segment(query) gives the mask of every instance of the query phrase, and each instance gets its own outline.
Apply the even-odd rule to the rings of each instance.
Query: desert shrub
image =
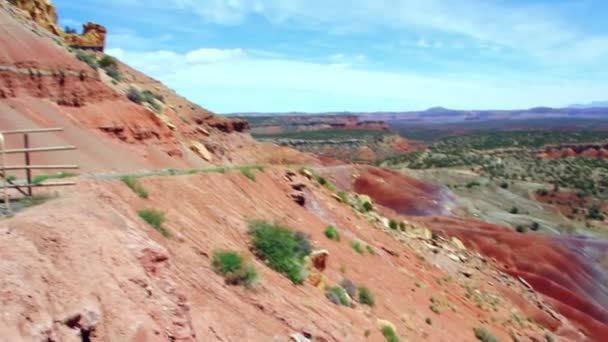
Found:
[[[538,231],[540,228],[540,224],[537,222],[533,222],[531,226],[531,229],[534,231]]]
[[[77,30],[74,28],[66,25],[64,28],[64,32],[68,34],[77,34]]]
[[[59,173],[49,174],[43,174],[33,177],[32,182],[34,184],[39,184],[49,179],[59,179],[72,177],[76,176],[76,174],[71,172],[57,172]]]
[[[153,100],[157,100],[164,103],[164,99],[163,95],[155,93],[149,90],[145,90],[141,92],[143,93],[142,94],[146,100],[146,102],[152,102]]]
[[[325,236],[330,239],[336,241],[340,241],[340,235],[338,231],[333,225],[328,225],[330,226],[327,226],[324,232]]]
[[[395,331],[391,326],[385,325],[381,330],[382,333],[387,342],[400,342],[400,340]]]
[[[98,66],[96,58],[93,54],[88,53],[81,50],[76,51],[76,58],[81,61],[84,62],[89,65],[92,69],[97,70]]]
[[[398,222],[396,220],[392,219],[389,220],[389,225],[390,229],[395,230],[399,229],[398,228]]]
[[[364,286],[360,286],[358,289],[358,294],[359,302],[362,304],[372,307],[375,305],[375,299],[372,293],[368,288]]]
[[[143,102],[143,98],[141,93],[138,89],[134,87],[130,87],[127,92],[127,98],[131,101],[135,103],[140,104]]]
[[[484,342],[499,342],[499,340],[490,332],[484,327],[476,327],[478,328],[474,328],[474,333],[476,338],[481,341]]]
[[[257,256],[265,260],[271,268],[287,276],[294,284],[301,284],[305,278],[304,258],[311,253],[311,245],[307,237],[302,233],[293,231],[279,225],[273,224],[263,221],[254,221],[249,224],[250,233],[252,237],[252,249]]]
[[[331,191],[334,192],[338,191],[337,190],[336,186],[331,182],[325,178],[319,175],[315,175],[315,178],[319,184],[325,187]]]
[[[254,182],[256,181],[256,177],[254,173],[248,168],[241,168],[241,172],[249,179]]]
[[[121,177],[121,181],[124,183],[132,190],[141,198],[148,198],[149,195],[147,191],[138,181],[137,177],[131,176],[123,176],[125,177]]]
[[[429,319],[428,316],[425,320],[426,324],[431,325],[432,325],[432,321],[430,317]]]
[[[106,69],[112,67],[117,67],[117,63],[116,59],[108,55],[105,55],[98,60],[98,64],[101,68]]]
[[[504,189],[508,189],[509,185],[507,182],[504,182],[500,184],[500,187]]]
[[[151,226],[158,231],[165,237],[170,237],[170,233],[163,225],[166,220],[164,212],[154,209],[143,209],[138,211],[139,216]]]
[[[341,191],[337,193],[338,196],[343,203],[349,203],[348,198],[348,193],[343,191]]]
[[[17,180],[17,176],[13,175],[6,175],[5,179],[6,179],[7,182],[11,183],[16,181]]]
[[[364,251],[362,243],[359,241],[354,241],[351,243],[351,247],[360,254],[363,254]]]
[[[257,272],[254,266],[246,262],[246,259],[239,253],[235,251],[225,250],[220,250],[213,253],[212,266],[215,272],[224,276],[226,283],[232,285],[244,285],[248,287],[252,286],[258,278]]]
[[[344,306],[351,307],[352,305],[351,301],[348,296],[345,289],[340,286],[336,286],[329,288],[326,293],[327,298],[335,304]]]
[[[405,231],[406,230],[406,226],[405,222],[401,221],[400,223],[399,221],[399,228],[401,231]]]
[[[516,228],[516,231],[519,233],[525,233],[527,232],[527,228],[526,227],[522,225],[518,225]]]
[[[366,248],[369,254],[374,255],[376,255],[376,252],[372,246],[368,245],[366,245]]]
[[[587,218],[593,220],[604,220],[604,216],[601,211],[601,209],[597,206],[595,205],[591,207],[588,212]]]
[[[363,204],[363,208],[364,212],[369,212],[373,210],[373,205],[369,202],[364,202]]]
[[[340,285],[347,293],[351,298],[355,298],[357,294],[357,287],[350,279],[344,278],[340,283]]]
[[[519,213],[519,209],[518,208],[514,206],[515,207],[512,207],[509,211],[509,213],[513,214],[517,214]]]
[[[106,74],[114,80],[112,81],[116,81],[118,82],[122,81],[122,74],[118,69],[117,67],[111,66],[106,68],[105,67]],[[137,103],[141,103],[141,100],[140,102]]]

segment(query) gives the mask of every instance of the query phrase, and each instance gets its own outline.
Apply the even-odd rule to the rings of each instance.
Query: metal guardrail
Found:
[[[79,165],[32,165],[30,155],[32,153],[60,151],[75,150],[75,146],[30,147],[29,134],[57,132],[63,131],[63,128],[44,128],[40,129],[20,129],[16,130],[0,131],[0,179],[2,179],[2,191],[5,209],[10,213],[10,206],[9,189],[15,189],[25,196],[33,196],[32,189],[40,187],[67,186],[74,185],[77,183],[66,181],[62,182],[44,183],[32,183],[32,170],[63,170],[78,169]],[[7,142],[5,136],[23,134],[23,148],[6,149]],[[6,172],[12,170],[25,170],[26,180],[25,184],[18,184],[10,180]],[[24,165],[6,165],[6,155],[11,154],[19,154],[24,153]]]

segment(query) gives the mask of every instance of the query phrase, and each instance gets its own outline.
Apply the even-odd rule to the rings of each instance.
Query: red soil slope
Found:
[[[391,320],[403,341],[474,341],[473,328],[484,325],[502,340],[508,340],[508,331],[517,331],[522,338],[542,338],[543,331],[537,325],[506,323],[519,303],[497,293],[501,302],[490,311],[495,321],[488,320],[490,314],[465,298],[464,282],[494,293],[500,285],[488,286],[489,281],[496,283],[491,270],[476,273],[471,280],[455,272],[451,280],[438,285],[437,279],[446,279],[448,275],[418,256],[413,250],[333,198],[330,192],[305,179],[307,206],[301,207],[288,198],[292,186],[284,179],[286,169],[270,168],[257,173],[255,183],[239,172],[144,178],[139,181],[150,194],[149,199],[141,199],[119,181],[81,179],[77,188],[48,203],[17,214],[14,218],[0,221],[0,299],[4,308],[0,320],[0,335],[9,341],[30,340],[75,340],[81,332],[91,332],[92,341],[270,341],[276,336],[288,336],[296,332],[310,333],[316,341],[383,341],[376,319]],[[308,284],[297,286],[256,259],[248,251],[247,222],[256,219],[276,221],[309,235],[315,249],[325,249],[330,252],[324,282],[331,286],[346,278],[371,288],[377,304],[372,308],[362,305],[351,308],[334,305],[326,298],[324,290]],[[260,286],[254,290],[226,285],[221,277],[212,271],[210,260],[214,250],[227,248],[245,252],[253,261],[261,276]],[[168,215],[165,226],[173,236],[165,238],[139,218],[136,211],[143,208],[161,209]],[[323,233],[328,223],[336,226],[342,234],[342,242],[328,240]],[[349,244],[356,239],[373,247],[376,253],[358,254]],[[431,311],[432,298],[441,306],[441,315]],[[521,300],[518,288],[512,285],[508,290]]]
[[[447,236],[455,236],[461,239],[470,247],[491,258],[495,259],[499,268],[508,273],[526,280],[535,290],[551,299],[557,309],[565,316],[576,322],[584,332],[595,340],[600,341],[608,335],[608,279],[604,270],[595,267],[599,260],[605,260],[608,256],[608,243],[561,237],[536,234],[519,234],[508,228],[474,220],[454,217],[428,216],[414,219],[431,229],[442,232]],[[449,196],[443,194],[441,187],[416,180],[394,171],[369,167],[359,167],[339,166],[325,168],[320,171],[340,187],[348,190],[351,184],[355,191],[368,195],[377,203],[389,208],[402,215],[435,215],[441,212],[450,201],[443,200]]]
[[[572,239],[536,234],[519,234],[508,228],[468,219],[441,217],[427,217],[418,220],[432,229],[450,236],[455,236],[464,241],[468,246],[477,250],[484,255],[495,259],[500,269],[514,276],[522,277],[537,291],[550,298],[557,310],[565,316],[577,323],[582,330],[596,341],[600,341],[608,335],[608,292],[605,286],[608,279],[601,270],[594,268],[595,261],[581,253],[588,253],[587,249],[606,252],[608,248],[608,243],[587,241],[580,239]]]

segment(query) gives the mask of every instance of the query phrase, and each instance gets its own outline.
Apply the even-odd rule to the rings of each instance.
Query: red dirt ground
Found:
[[[430,228],[450,236],[455,236],[462,240],[471,248],[490,258],[494,258],[500,269],[514,276],[523,278],[537,291],[550,298],[560,313],[577,323],[586,334],[599,341],[608,335],[608,295],[605,286],[606,277],[594,267],[593,262],[572,250],[580,251],[586,248],[593,248],[604,252],[608,251],[608,243],[576,241],[537,234],[519,234],[508,228],[473,220],[449,217],[428,217],[417,220]]]

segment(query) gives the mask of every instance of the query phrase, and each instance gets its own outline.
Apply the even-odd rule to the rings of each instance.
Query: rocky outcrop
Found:
[[[9,0],[9,3],[23,10],[24,14],[30,19],[34,21],[49,31],[56,35],[60,35],[63,31],[58,27],[58,18],[56,10],[50,0]]]
[[[107,30],[104,26],[92,22],[88,22],[83,25],[83,34],[67,33],[62,33],[62,36],[67,44],[72,47],[82,49],[86,49],[99,51],[103,51],[105,47],[105,42]]]
[[[56,10],[50,0],[9,0],[10,3],[24,11],[25,16],[35,22],[55,35],[60,36],[68,45],[76,48],[97,50],[98,51],[103,51],[105,47],[106,29],[104,26],[95,23],[89,22],[83,25],[83,34],[65,32],[58,26],[58,18]]]

